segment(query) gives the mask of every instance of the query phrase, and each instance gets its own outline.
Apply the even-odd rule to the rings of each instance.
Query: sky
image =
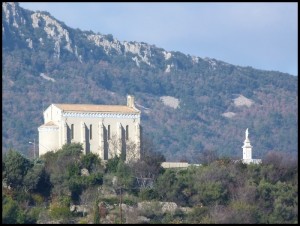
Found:
[[[90,30],[95,33],[110,34],[120,41],[134,41],[147,43],[169,51],[177,51],[193,56],[214,58],[234,65],[245,66],[250,66],[257,69],[279,71],[298,76],[298,3],[48,3],[27,3],[23,2],[19,5],[25,9],[45,11],[72,28],[78,28],[84,31]]]

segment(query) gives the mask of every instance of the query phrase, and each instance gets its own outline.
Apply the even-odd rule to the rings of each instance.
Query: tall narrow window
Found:
[[[71,139],[74,139],[74,124],[71,124]]]
[[[127,124],[126,129],[126,140],[130,139],[129,138],[129,126]]]
[[[90,124],[90,140],[92,140],[92,124]]]
[[[107,134],[107,139],[110,140],[110,125],[108,125]]]

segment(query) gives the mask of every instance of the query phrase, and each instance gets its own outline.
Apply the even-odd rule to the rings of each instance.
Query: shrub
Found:
[[[115,196],[110,196],[112,197],[106,197],[101,199],[100,201],[104,202],[110,205],[116,204],[120,202],[119,198]]]
[[[30,209],[27,213],[25,217],[25,223],[28,224],[36,224],[38,219],[39,219],[39,216],[42,210],[42,208],[38,207],[34,207]]]
[[[124,203],[124,204],[132,206],[137,204],[137,202],[135,198],[133,197],[128,196],[124,196],[122,199],[122,203]]]
[[[19,218],[20,218],[19,216],[21,215],[20,210],[18,204],[10,197],[5,195],[3,196],[2,197],[2,223],[7,224],[11,224],[22,223]]]
[[[106,164],[106,171],[110,173],[116,173],[117,171],[118,164],[120,160],[120,157],[116,156],[114,156],[114,158],[109,159]]]
[[[144,201],[145,200],[154,200],[159,198],[159,195],[156,190],[155,190],[151,188],[144,188],[146,189],[141,189],[139,193],[139,198]]]
[[[50,207],[50,216],[54,219],[60,220],[59,219],[65,220],[70,218],[71,217],[71,213],[69,209],[69,207],[57,205],[58,204],[55,204]]]
[[[33,200],[36,205],[40,205],[43,204],[44,199],[43,196],[42,196],[39,194],[32,194],[31,196]]]

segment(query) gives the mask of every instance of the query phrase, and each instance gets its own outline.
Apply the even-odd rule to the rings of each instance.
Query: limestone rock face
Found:
[[[242,95],[240,95],[240,96],[234,99],[234,105],[238,107],[244,106],[249,107],[253,104],[254,104],[253,100],[249,99]]]
[[[160,98],[160,99],[165,105],[175,109],[179,107],[179,103],[180,103],[179,99],[176,98],[171,96],[163,96],[161,97]]]

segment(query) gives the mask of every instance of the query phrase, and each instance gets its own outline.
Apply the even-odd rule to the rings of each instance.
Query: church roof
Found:
[[[43,127],[48,126],[59,126],[57,125],[52,121],[50,121],[42,125]]]
[[[54,104],[55,106],[64,111],[77,112],[105,112],[107,113],[112,112],[131,113],[138,113],[140,112],[138,109],[129,107],[125,105],[97,105],[79,104]]]

